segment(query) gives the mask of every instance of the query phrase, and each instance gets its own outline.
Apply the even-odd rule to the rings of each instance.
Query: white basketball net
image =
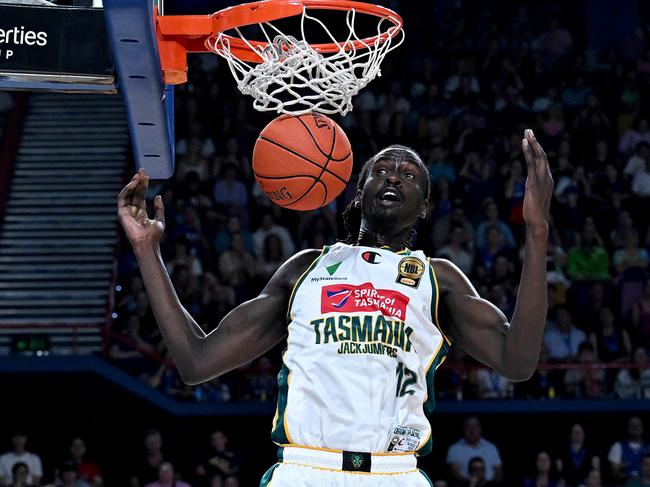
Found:
[[[322,21],[308,14],[305,6],[300,23],[302,40],[285,34],[269,22],[258,24],[268,44],[263,48],[254,46],[238,28],[234,29],[247,46],[263,59],[262,63],[245,62],[237,58],[231,51],[229,36],[224,33],[216,33],[208,39],[207,46],[214,52],[226,59],[240,91],[254,98],[254,108],[259,111],[274,111],[281,113],[299,114],[315,111],[327,114],[346,114],[352,110],[352,98],[374,78],[381,75],[380,66],[386,54],[399,46],[404,41],[404,31],[400,30],[396,35],[385,35],[391,28],[393,24],[385,19],[378,19],[377,36],[370,44],[363,41],[355,32],[356,10],[346,11],[346,22],[349,32],[345,40],[337,41]],[[338,51],[331,53],[319,53],[310,46],[305,35],[313,22],[317,23],[338,47]],[[364,48],[357,48],[352,41],[360,42]],[[391,26],[382,31],[387,24]]]

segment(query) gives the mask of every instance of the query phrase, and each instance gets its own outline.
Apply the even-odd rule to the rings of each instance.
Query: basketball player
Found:
[[[287,345],[279,377],[279,396],[271,439],[279,445],[279,462],[266,473],[261,484],[275,487],[431,485],[427,477],[416,468],[416,457],[432,450],[432,431],[426,416],[433,410],[433,375],[454,343],[511,381],[529,379],[536,367],[547,312],[546,259],[550,204],[553,183],[545,153],[529,129],[522,140],[528,171],[523,213],[526,223],[526,244],[517,304],[511,323],[495,306],[480,297],[464,274],[448,260],[432,259],[407,247],[416,221],[427,216],[429,208],[429,177],[418,154],[403,146],[392,146],[376,154],[361,170],[357,194],[345,214],[350,239],[322,249],[301,251],[282,265],[258,297],[242,304],[227,315],[215,330],[206,337],[178,300],[160,256],[159,242],[165,228],[163,203],[159,195],[154,201],[155,219],[148,219],[145,201],[148,179],[142,170],[119,193],[118,217],[134,250],[158,324],[184,382],[197,385],[247,363],[286,339]]]

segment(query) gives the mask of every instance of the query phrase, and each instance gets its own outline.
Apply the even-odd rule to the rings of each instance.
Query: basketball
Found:
[[[285,208],[303,211],[313,210],[329,204],[343,191],[351,175],[353,159],[350,143],[344,131],[330,118],[318,113],[312,112],[297,116],[285,114],[278,117],[269,123],[261,132],[254,147],[252,165],[255,177],[261,188],[273,202]]]

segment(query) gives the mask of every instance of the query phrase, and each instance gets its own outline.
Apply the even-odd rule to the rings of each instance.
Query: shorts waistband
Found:
[[[285,463],[309,466],[322,469],[353,472],[359,472],[389,474],[405,473],[417,470],[417,460],[414,454],[409,453],[399,454],[374,454],[361,452],[326,450],[304,446],[282,446],[277,453],[279,461]]]

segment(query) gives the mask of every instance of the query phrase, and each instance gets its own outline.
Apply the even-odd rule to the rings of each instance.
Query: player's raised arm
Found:
[[[145,197],[148,184],[148,178],[142,169],[121,191],[118,198],[118,218],[134,250],[153,311],[166,344],[183,380],[191,385],[211,379],[243,364],[264,353],[284,338],[286,334],[285,313],[291,290],[298,277],[317,256],[318,251],[304,251],[291,258],[278,270],[258,297],[240,305],[229,313],[212,333],[206,336],[179,301],[161,257],[159,243],[165,228],[163,202],[159,195],[154,201],[155,219],[148,218]]]
[[[498,308],[480,297],[469,281],[458,268],[451,263],[440,259],[431,259],[437,275],[442,296],[439,312],[441,326],[453,340],[470,354],[502,375],[509,380],[525,380],[531,376],[537,365],[547,313],[546,253],[548,244],[550,203],[554,185],[546,156],[531,130],[526,130],[522,144],[527,164],[527,176],[523,209],[523,216],[526,223],[526,243],[521,278],[515,310],[510,324]]]

